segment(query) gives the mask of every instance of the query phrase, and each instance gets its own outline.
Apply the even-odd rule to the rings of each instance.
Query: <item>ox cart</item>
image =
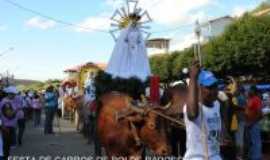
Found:
[[[98,107],[98,113],[96,121],[96,132],[100,143],[108,157],[111,158],[114,156],[122,156],[128,158],[141,158],[143,154],[144,148],[148,148],[154,154],[163,156],[171,154],[171,148],[168,142],[168,138],[166,132],[166,119],[180,126],[184,124],[166,113],[172,106],[179,107],[171,102],[162,105],[154,101],[149,101],[145,93],[145,89],[149,86],[152,76],[146,51],[145,38],[142,31],[143,26],[142,19],[149,18],[149,15],[144,12],[144,14],[138,13],[136,6],[133,11],[129,8],[126,16],[122,17],[119,21],[118,27],[120,31],[120,35],[117,39],[113,52],[105,72],[100,72],[95,78],[95,90]],[[112,20],[120,13],[120,10],[113,15]],[[157,85],[153,85],[150,90],[153,91],[153,86],[159,87]],[[100,154],[100,150],[96,152]]]
[[[97,73],[99,71],[103,69],[103,64],[95,64],[90,62],[88,63],[71,68],[64,71],[67,75],[67,78],[63,81],[59,92],[61,97],[59,102],[61,105],[63,118],[73,121],[75,123],[77,130],[81,130],[86,126],[87,126],[88,121],[89,109],[88,109],[91,101],[95,98],[93,92],[93,87],[92,83],[93,79]]]

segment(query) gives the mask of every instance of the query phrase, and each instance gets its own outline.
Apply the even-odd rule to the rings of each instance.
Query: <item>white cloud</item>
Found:
[[[156,22],[165,25],[173,25],[184,24],[193,23],[196,18],[200,18],[201,17],[197,17],[198,13],[199,12],[195,12],[195,10],[199,9],[209,4],[210,4],[211,0],[159,0],[151,0],[153,1],[145,0],[141,0],[140,2],[140,6],[145,6],[145,7]]]
[[[201,21],[206,21],[208,17],[204,10],[201,9],[206,6],[211,5],[215,5],[216,0],[139,0],[139,5],[137,5],[143,9],[143,10],[147,10],[155,23],[165,26],[173,27],[181,25],[187,25],[194,24],[197,19]],[[105,5],[109,6],[114,9],[119,9],[124,6],[126,5],[126,1],[120,0],[105,0]],[[95,26],[99,27],[98,22],[96,26],[95,24],[92,28],[96,28]],[[103,26],[108,26],[109,29],[109,25],[105,25]],[[109,21],[106,23],[109,24]],[[86,25],[86,26],[90,26],[91,25]],[[87,22],[83,23],[87,24]],[[82,30],[84,29],[80,29],[80,31]]]
[[[234,8],[232,12],[232,16],[239,17],[243,15],[244,13],[248,11],[248,8],[246,7],[240,6],[238,6]]]
[[[81,22],[76,25],[79,26],[75,28],[75,31],[80,32],[91,32],[95,29],[102,30],[108,30],[110,27],[110,20],[109,18],[101,17],[91,17],[87,18]]]
[[[172,51],[179,50],[183,50],[190,47],[198,41],[194,33],[188,33],[190,34],[185,34],[187,35],[183,36],[183,38],[177,39],[172,39],[171,44],[170,50]],[[200,39],[201,42],[206,42],[203,40],[205,40],[202,36]]]
[[[196,38],[194,34],[195,33],[191,33],[184,36],[184,37],[180,39],[176,39],[172,40],[171,45],[171,49],[172,51],[177,50],[182,50],[189,47],[196,42]]]
[[[171,1],[165,0],[160,0],[160,2],[155,5],[155,6],[148,9],[151,15],[155,21],[161,24],[167,25],[171,25],[184,24],[194,23],[195,19],[201,17],[198,17],[198,12],[194,12],[194,10],[198,9],[210,3],[210,0],[196,0],[196,2],[193,0],[184,0],[186,1],[180,0]],[[147,0],[143,0],[142,2],[146,3]]]
[[[163,25],[167,25],[169,26],[174,25],[185,24],[194,23],[195,19],[200,18],[202,17],[198,16],[199,12],[195,12],[195,10],[215,2],[212,0],[141,0],[139,1],[139,5],[142,9],[146,9],[148,10],[150,15],[153,19],[156,22]],[[106,3],[114,8],[119,8],[122,4],[123,6],[122,0],[106,0]]]
[[[6,31],[8,28],[6,25],[0,25],[0,31]]]
[[[52,28],[56,26],[56,22],[52,20],[42,19],[44,18],[38,17],[34,17],[32,18],[27,21],[26,20],[26,25],[30,27],[37,28],[44,30],[46,30]]]

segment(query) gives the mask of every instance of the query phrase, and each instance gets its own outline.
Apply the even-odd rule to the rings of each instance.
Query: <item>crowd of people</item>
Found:
[[[58,104],[58,93],[53,86],[49,86],[44,92],[32,91],[34,90],[26,91],[18,91],[15,86],[10,85],[10,86],[0,88],[0,118],[1,125],[0,136],[0,159],[6,160],[10,154],[10,150],[13,148],[19,147],[23,145],[23,137],[26,125],[26,123],[32,121],[33,127],[42,127],[41,119],[42,113],[41,115],[43,109],[45,111],[44,134],[53,134],[53,124],[54,114],[56,113]]]
[[[183,106],[179,106],[183,113],[178,115],[185,124],[185,128],[171,129],[171,145],[174,156],[182,156],[186,160],[193,160],[202,159],[217,160],[221,159],[226,160],[263,160],[263,150],[267,149],[264,144],[270,137],[270,89],[259,89],[256,84],[253,84],[237,82],[233,77],[229,77],[226,81],[220,82],[211,71],[202,70],[198,67],[193,66],[190,71],[187,83],[176,84],[174,87],[182,98]],[[94,123],[95,116],[91,116],[90,122]],[[98,155],[101,149],[96,149]],[[94,104],[90,109],[96,108]],[[89,112],[95,113],[95,109]],[[96,136],[91,137],[96,139]],[[179,140],[178,144],[175,143]],[[95,145],[101,145],[97,143]]]
[[[202,159],[219,160],[219,159],[228,160],[246,160],[263,160],[263,140],[269,140],[270,100],[270,92],[266,90],[259,90],[257,86],[253,84],[242,84],[238,82],[231,77],[229,77],[226,83],[222,83],[216,78],[212,72],[206,70],[202,70],[194,64],[189,73],[188,83],[180,85],[185,86],[179,88],[183,94],[185,101],[182,112],[184,113],[183,119],[185,126],[186,139],[184,138],[180,139],[181,143],[179,144],[187,144],[184,146],[180,146],[181,156],[183,156],[185,160]],[[171,141],[175,141],[176,137],[175,135]],[[180,154],[174,153],[176,155]]]
[[[245,87],[245,85],[241,85],[236,82],[231,78],[229,86],[228,84],[224,90],[223,90],[227,97],[221,97],[222,91],[219,95],[218,98],[221,103],[221,114],[223,127],[221,132],[223,136],[221,146],[223,145],[224,148],[229,145],[234,147],[231,148],[232,152],[227,153],[225,148],[225,151],[223,157],[227,157],[227,159],[237,158],[240,159],[244,159],[259,160],[263,158],[263,143],[262,139],[266,140],[269,139],[269,129],[267,129],[269,125],[269,117],[270,103],[269,92],[261,90],[260,91],[256,85],[251,85]]]
[[[181,129],[172,129],[170,140],[174,156],[182,156],[185,160],[202,159],[206,157],[210,160],[217,160],[221,159],[226,160],[262,160],[263,156],[263,139],[266,140],[270,138],[270,94],[269,90],[260,90],[255,84],[251,84],[238,82],[232,77],[228,77],[225,83],[218,80],[212,72],[206,70],[202,70],[198,67],[193,66],[190,71],[187,83],[176,84],[174,89],[179,90],[179,95],[183,98],[179,101],[183,101],[183,107],[179,106],[182,111],[179,115],[185,124],[185,128]],[[93,131],[95,116],[95,102],[90,107],[90,121]],[[96,148],[96,154],[100,154],[100,149]],[[92,139],[97,138],[92,131]],[[179,144],[174,144],[179,140]],[[201,137],[205,134],[205,138]],[[101,145],[95,142],[96,145]]]
[[[255,85],[247,86],[236,82],[231,76],[228,83],[222,86],[212,72],[205,70],[201,70],[198,66],[193,65],[190,70],[188,83],[181,84],[182,87],[176,87],[180,92],[183,100],[182,113],[182,119],[186,127],[179,132],[175,130],[171,140],[173,142],[177,142],[177,137],[180,138],[180,150],[176,149],[177,144],[172,144],[173,155],[182,156],[187,160],[207,157],[211,160],[217,160],[222,159],[226,160],[239,159],[261,160],[263,155],[263,143],[262,139],[269,139],[270,125],[270,92],[266,90],[262,91]],[[44,127],[44,134],[54,134],[53,127],[53,121],[58,108],[59,98],[59,93],[53,86],[49,86],[44,92],[30,91],[25,91],[19,92],[15,86],[8,86],[0,89],[0,114],[1,118],[0,143],[0,159],[7,159],[11,149],[17,146],[22,146],[25,127],[26,122],[33,121],[33,127],[41,127],[41,114],[43,110],[45,114]],[[96,108],[97,106],[93,98],[93,92],[91,90],[90,99],[87,123],[90,125],[85,129],[89,129],[89,142],[94,141],[96,152],[101,152],[98,137],[95,133]]]

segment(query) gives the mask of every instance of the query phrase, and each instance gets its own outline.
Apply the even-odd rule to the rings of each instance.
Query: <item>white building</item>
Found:
[[[228,16],[224,16],[224,17],[217,18],[209,21],[205,23],[201,24],[202,35],[202,39],[207,41],[214,37],[221,35],[224,31],[226,27],[230,25],[233,21],[234,19],[232,17]]]

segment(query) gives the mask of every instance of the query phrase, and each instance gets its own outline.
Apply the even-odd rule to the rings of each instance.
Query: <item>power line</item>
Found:
[[[64,25],[77,27],[85,30],[90,30],[103,33],[108,33],[108,31],[94,28],[87,27],[83,27],[79,25],[72,23],[61,20],[57,18],[51,17],[53,16],[48,16],[40,12],[26,7],[20,4],[10,0],[2,0],[5,2],[15,7],[24,11],[29,12],[36,15],[40,16],[47,19],[52,20],[56,22]]]
[[[83,27],[79,25],[73,23],[67,22],[51,16],[46,15],[40,12],[26,7],[16,2],[9,0],[2,0],[5,2],[17,8],[22,10],[39,16],[47,19],[52,20],[60,24],[62,24],[68,26],[72,26],[86,30],[90,30],[103,33],[109,33],[108,31],[94,28],[87,27]],[[178,26],[178,27],[165,30],[154,31],[151,33],[166,33],[176,31],[183,28],[184,27],[190,26],[192,24],[188,24],[186,25]],[[151,7],[153,7],[160,3],[160,0],[158,0],[152,4]]]

